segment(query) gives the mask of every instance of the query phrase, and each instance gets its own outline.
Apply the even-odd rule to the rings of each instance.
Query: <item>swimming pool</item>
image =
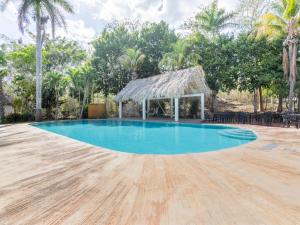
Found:
[[[32,125],[47,131],[48,131],[91,144],[113,150],[124,152],[142,154],[167,154],[165,155],[215,151],[241,145],[252,141],[256,139],[256,135],[252,131],[229,126],[202,124],[189,124],[166,122],[121,121],[117,120],[80,120],[78,121],[70,121],[54,122],[36,123]]]

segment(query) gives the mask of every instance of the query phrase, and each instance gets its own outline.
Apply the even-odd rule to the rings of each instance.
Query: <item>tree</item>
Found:
[[[86,106],[90,93],[91,87],[93,83],[95,78],[95,74],[92,67],[90,62],[88,60],[83,66],[79,68],[80,70],[80,74],[82,81],[84,93],[83,94],[83,99],[80,112],[80,118],[83,118],[83,111],[85,106]]]
[[[11,50],[9,51],[7,56],[8,60],[12,66],[12,74],[14,75],[19,74],[17,75],[22,75],[33,80],[36,66],[36,62],[35,57],[36,47],[32,44],[25,45],[21,44],[16,44],[15,42],[11,48]],[[45,52],[44,50],[42,51],[43,57],[45,57]]]
[[[221,35],[213,41],[198,33],[193,35],[192,35],[191,39],[194,43],[195,52],[198,52],[200,56],[200,65],[202,65],[206,75],[206,80],[208,85],[212,91],[211,99],[212,97],[211,111],[213,112],[217,110],[217,95],[220,90],[225,91],[229,91],[238,87],[236,82],[237,78],[235,73],[233,73],[233,70],[236,65],[235,62],[234,36]]]
[[[55,119],[58,119],[60,101],[59,100],[64,94],[68,88],[69,84],[67,75],[70,69],[81,65],[87,56],[85,51],[76,41],[72,41],[64,39],[59,38],[54,40],[48,40],[45,42],[44,53],[43,68],[45,75],[43,82],[42,100],[43,104],[43,108],[46,108],[47,112],[47,118],[53,118],[51,113],[53,108],[55,107]]]
[[[122,66],[124,66],[124,68],[129,70],[132,74],[132,79],[135,80],[138,78],[138,71],[141,65],[145,59],[145,55],[138,49],[128,48],[126,51],[126,53],[120,57],[119,56],[119,60]]]
[[[300,18],[299,3],[295,0],[278,0],[273,6],[271,11],[264,14],[261,18],[256,27],[256,31],[255,31],[257,38],[262,38],[260,37],[267,36],[270,40],[285,37],[287,38],[283,42],[283,69],[285,77],[288,79],[289,85],[288,112],[293,113],[293,101],[296,81],[297,75],[297,63],[298,41],[298,33]]]
[[[46,33],[46,25],[48,20],[50,19],[52,30],[52,36],[55,37],[55,26],[67,26],[63,15],[61,9],[69,13],[73,13],[73,9],[71,5],[65,0],[19,0],[18,21],[19,28],[23,34],[24,32],[25,26],[29,21],[28,16],[32,16],[36,26],[36,113],[36,119],[37,121],[41,120],[42,114],[42,48]],[[4,0],[2,8],[4,9],[8,3],[13,0]]]
[[[115,94],[119,92],[129,81],[132,75],[119,64],[119,58],[123,55],[126,49],[134,47],[135,39],[129,28],[124,24],[120,24],[108,25],[97,39],[92,43],[95,49],[92,60],[92,67],[95,72],[97,77],[96,81],[97,87],[97,91],[102,92],[106,98],[109,94]]]
[[[3,51],[0,47],[0,123],[2,123],[5,115],[4,109],[4,105],[6,101],[6,99],[3,90],[3,78],[8,74],[7,63],[4,50]]]
[[[75,41],[64,39],[66,38],[57,38],[53,40],[45,40],[44,53],[43,57],[44,59],[43,66],[44,64],[43,70],[46,72],[51,72],[56,71],[56,72],[65,74],[66,71],[71,67],[76,67],[81,65],[87,57],[87,53],[79,43]]]
[[[218,0],[213,0],[213,2],[208,6],[204,8],[198,13],[196,15],[193,19],[191,19],[184,24],[184,27],[189,29],[193,31],[194,32],[198,32],[208,36],[210,38],[215,38],[221,34],[221,32],[228,28],[235,27],[237,24],[233,22],[233,18],[235,17],[235,13],[229,12],[231,13],[227,13],[224,8],[219,8],[218,5]]]
[[[146,23],[142,24],[139,30],[137,30],[133,33],[137,48],[143,52],[146,57],[141,66],[139,73],[140,77],[147,77],[159,74],[160,72],[159,64],[165,54],[172,51],[172,47],[176,42],[178,38],[173,30],[169,28],[169,26],[166,22],[162,21],[158,23]]]
[[[173,51],[165,54],[159,65],[161,71],[167,71],[178,70],[194,66],[199,65],[200,57],[200,55],[195,52],[193,48],[193,43],[187,38],[188,39],[179,40],[171,47],[173,47]]]
[[[96,91],[102,92],[104,96],[117,93],[132,79],[132,70],[130,71],[120,63],[120,57],[124,55],[128,49],[139,49],[144,55],[143,59],[138,67],[138,74],[140,78],[152,76],[160,73],[159,67],[158,65],[164,54],[172,50],[172,44],[176,42],[177,38],[174,31],[170,29],[164,21],[159,23],[148,23],[140,24],[116,23],[107,25],[107,26],[101,34],[93,43],[95,49],[92,61],[92,66],[97,76],[96,83],[97,89]]]
[[[280,78],[282,74],[282,70],[280,62],[281,56],[278,52],[281,46],[280,41],[274,41],[270,42],[263,38],[258,40],[248,36],[247,34],[241,34],[235,42],[234,48],[235,50],[235,66],[232,72],[236,74],[237,82],[239,90],[244,91],[248,91],[254,94],[254,111],[256,111],[256,107],[257,91],[258,89],[260,102],[259,100],[260,111],[264,111],[263,96],[262,89],[269,89],[276,86],[279,88],[280,82]],[[278,92],[274,92],[277,96],[283,93]]]
[[[46,72],[43,81],[43,89],[42,93],[43,101],[43,107],[47,109],[47,116],[48,120],[53,118],[58,119],[59,109],[59,99],[63,94],[65,92],[68,85],[68,80],[67,80],[65,75],[56,71],[48,71],[50,72]],[[53,117],[52,115],[52,108],[54,108],[55,106],[55,113]]]
[[[94,83],[96,78],[96,74],[92,66],[90,61],[88,60],[82,66],[75,68],[70,69],[69,72],[69,76],[72,84],[71,91],[72,92],[76,92],[77,90],[77,94],[75,93],[73,95],[73,97],[77,97],[80,105],[80,112],[79,117],[82,118],[83,114],[84,107],[88,104],[88,100],[93,93],[92,91],[92,87]]]
[[[13,99],[13,105],[16,113],[30,113],[30,114],[34,113],[35,91],[35,85],[34,76],[36,64],[35,55],[36,50],[35,46],[31,44],[27,45],[20,44],[14,43],[10,46],[10,50],[7,54],[7,59],[10,65],[10,74],[13,86],[12,84],[10,87]],[[41,53],[45,56],[45,50]]]
[[[78,68],[70,68],[67,73],[68,73],[68,77],[70,81],[70,87],[69,85],[70,90],[70,94],[73,98],[77,98],[79,103],[81,100],[82,86],[80,76],[80,72]]]

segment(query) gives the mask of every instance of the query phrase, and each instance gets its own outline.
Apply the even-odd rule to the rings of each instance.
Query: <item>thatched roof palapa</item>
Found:
[[[132,100],[137,102],[141,102],[145,99],[172,98],[178,98],[185,95],[202,93],[210,95],[211,91],[207,85],[205,78],[205,74],[201,66],[175,71],[168,72],[164,74],[154,76],[147,78],[134,80],[128,83],[126,87],[118,93],[116,97],[116,101],[123,101]]]

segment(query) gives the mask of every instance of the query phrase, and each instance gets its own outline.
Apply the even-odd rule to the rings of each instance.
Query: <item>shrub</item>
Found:
[[[77,118],[79,114],[79,108],[80,106],[78,100],[73,98],[69,96],[64,96],[59,99],[61,103],[60,107],[60,111],[63,116],[63,118]]]
[[[14,114],[11,114],[5,117],[4,122],[5,123],[10,123],[25,122],[34,121],[34,119],[35,119],[33,114],[29,113],[20,114],[16,113],[12,113]]]

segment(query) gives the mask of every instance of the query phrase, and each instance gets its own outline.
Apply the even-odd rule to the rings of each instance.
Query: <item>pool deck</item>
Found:
[[[26,124],[0,126],[0,224],[56,224],[143,225],[300,225],[300,131],[293,128],[277,128],[245,125],[241,127],[253,129],[260,137],[255,142],[223,151],[174,156],[138,155],[115,152],[90,145],[44,131]]]

